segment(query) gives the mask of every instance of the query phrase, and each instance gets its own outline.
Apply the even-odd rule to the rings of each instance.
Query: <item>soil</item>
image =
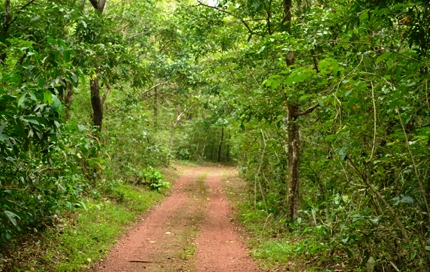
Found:
[[[247,248],[240,234],[239,226],[234,224],[232,217],[232,209],[227,199],[221,180],[223,168],[219,167],[194,167],[177,180],[173,186],[171,195],[152,210],[121,239],[117,242],[114,248],[104,261],[95,265],[91,271],[109,272],[120,271],[245,271],[258,271],[259,269],[247,252]]]

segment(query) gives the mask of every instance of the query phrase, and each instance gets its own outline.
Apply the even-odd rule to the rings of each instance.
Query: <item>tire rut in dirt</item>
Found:
[[[221,168],[211,172],[207,178],[206,183],[209,189],[209,201],[207,204],[207,209],[205,221],[202,225],[199,236],[196,240],[197,247],[196,260],[196,271],[214,272],[229,271],[259,271],[252,258],[247,253],[247,249],[241,236],[232,222],[232,209],[229,203],[221,182]]]

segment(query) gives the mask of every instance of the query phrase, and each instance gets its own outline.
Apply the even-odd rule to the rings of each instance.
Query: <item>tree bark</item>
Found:
[[[108,0],[90,0],[91,3],[95,9],[99,11],[99,12],[103,14],[107,1]]]
[[[100,96],[100,89],[98,80],[97,78],[95,79],[91,79],[90,81],[91,97],[91,101],[93,112],[93,124],[98,127],[98,128],[100,132],[102,128],[103,114],[103,101]],[[107,1],[108,0],[89,0],[93,7],[101,13],[103,14]]]
[[[287,210],[286,217],[287,222],[293,222],[297,217],[299,202],[299,164],[300,148],[299,143],[300,139],[299,132],[299,127],[297,123],[297,119],[299,110],[299,106],[293,101],[287,101],[287,122],[288,144],[288,179],[287,191],[285,201]],[[292,15],[292,0],[283,0],[283,9],[284,17],[282,21],[282,29],[286,32],[290,33],[291,29]],[[285,59],[287,66],[291,66],[295,64],[294,52],[290,50],[286,55]]]
[[[101,131],[102,127],[103,113],[103,109],[102,100],[100,96],[100,89],[98,79],[91,79],[90,81],[91,97],[91,101],[93,112],[93,124],[98,127],[99,131]]]
[[[300,145],[299,127],[297,122],[298,112],[299,107],[295,104],[288,104],[287,106],[288,114],[287,118],[288,144],[288,188],[286,198],[286,202],[287,212],[286,216],[288,222],[294,221],[297,217],[299,205],[299,167]]]
[[[287,32],[290,32],[291,27],[292,15],[291,8],[292,10],[292,0],[284,0],[283,3],[283,10],[284,16],[282,22],[282,29]]]
[[[224,135],[224,127],[222,127],[221,130],[221,136],[219,145],[218,149],[218,153],[217,162],[221,162],[222,147]]]
[[[74,87],[72,83],[68,83],[67,86],[67,90],[65,95],[64,96],[64,103],[66,107],[65,110],[65,118],[67,121],[70,117],[70,109],[72,102],[72,100],[74,92]]]
[[[154,127],[157,128],[158,126],[158,92],[157,88],[154,88],[154,95],[153,100],[154,98],[153,105],[153,113],[154,123]]]

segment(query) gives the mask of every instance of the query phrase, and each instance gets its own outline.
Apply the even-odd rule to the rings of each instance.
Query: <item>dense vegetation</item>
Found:
[[[83,206],[82,198],[109,194],[121,182],[147,184],[155,190],[166,186],[155,167],[168,164],[172,158],[199,161],[236,162],[242,175],[249,181],[254,212],[264,218],[276,218],[278,233],[287,234],[277,241],[291,237],[300,242],[292,253],[310,259],[309,264],[332,269],[341,264],[344,270],[361,269],[384,271],[418,271],[430,266],[430,158],[429,46],[430,42],[429,2],[390,0],[367,1],[325,0],[291,1],[223,0],[215,2],[181,1],[63,1],[5,0],[0,9],[0,231],[0,244],[4,245],[30,231],[51,225],[55,219]]]

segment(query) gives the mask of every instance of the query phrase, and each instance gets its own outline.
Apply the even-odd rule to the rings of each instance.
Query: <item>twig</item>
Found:
[[[129,262],[138,263],[162,263],[164,262],[157,261],[153,261],[139,260],[129,260]]]
[[[390,263],[392,266],[396,271],[400,271],[395,264],[391,261],[390,262]]]

